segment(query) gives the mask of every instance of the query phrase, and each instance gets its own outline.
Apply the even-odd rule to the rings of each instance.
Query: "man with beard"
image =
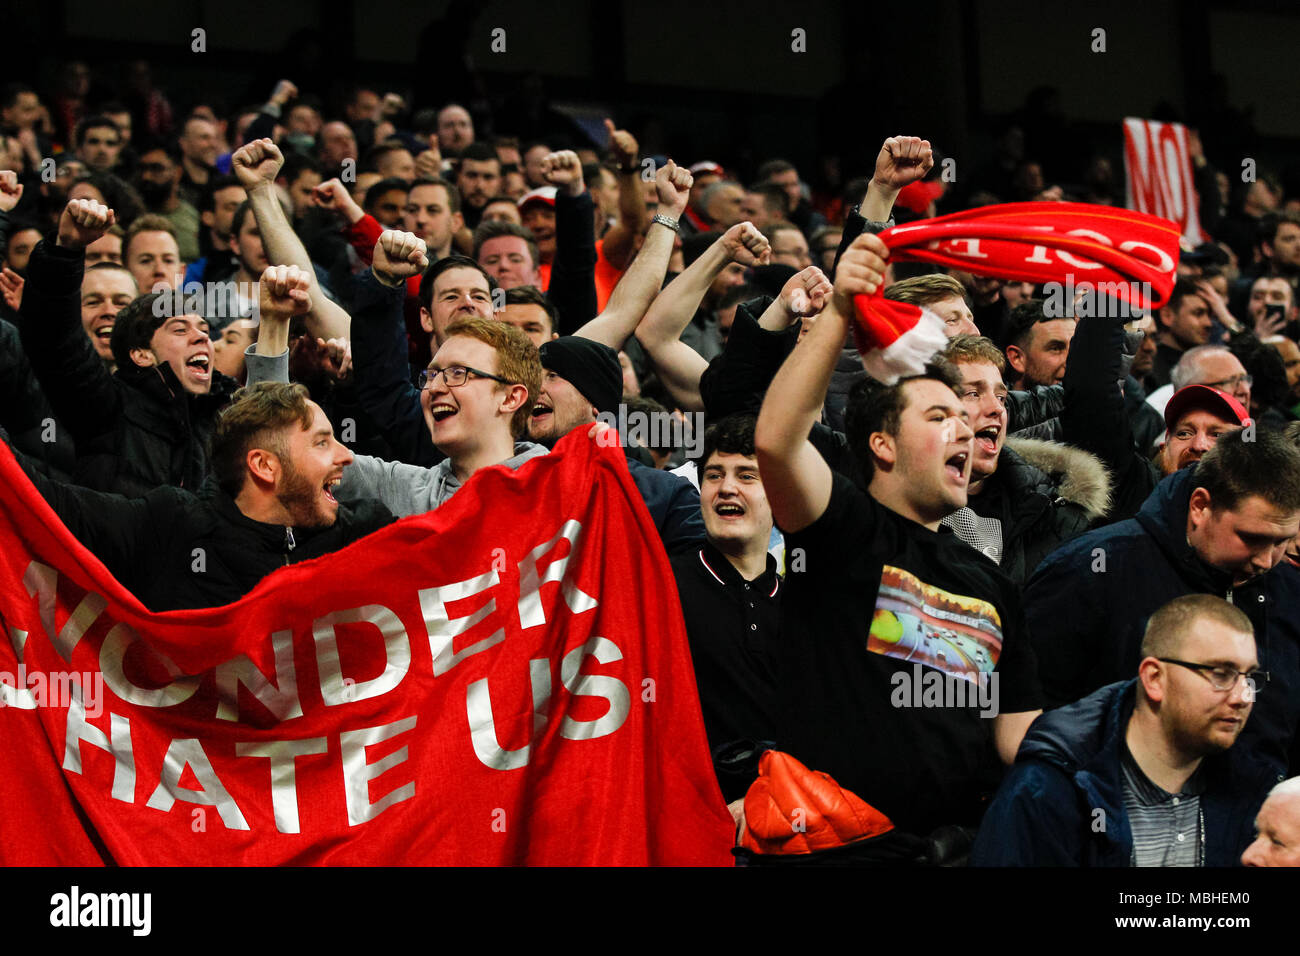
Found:
[[[623,372],[615,350],[609,346],[577,335],[570,335],[544,342],[539,351],[543,370],[540,392],[532,407],[528,430],[533,440],[550,448],[574,428],[592,426],[602,412],[617,416],[622,395]],[[705,532],[699,504],[699,494],[687,479],[643,464],[628,456],[629,471],[669,554],[695,550]]]
[[[1300,629],[1294,611],[1300,596],[1300,575],[1281,559],[1300,528],[1300,449],[1276,432],[1254,426],[1224,433],[1198,463],[1176,473],[1158,485],[1136,516],[1081,535],[1052,553],[1035,571],[1025,589],[1025,605],[1045,693],[1050,705],[1068,704],[1130,673],[1141,660],[1142,629],[1148,616],[1170,599],[1189,593],[1226,597],[1252,620],[1259,665],[1271,675],[1239,744],[1285,771],[1300,719]]]
[[[462,210],[466,227],[472,230],[477,227],[484,208],[489,200],[498,194],[501,179],[500,162],[495,150],[487,143],[471,143],[462,151],[456,174],[456,186],[460,191],[463,202]]]
[[[23,462],[29,476],[61,521],[151,611],[220,606],[237,601],[277,568],[331,553],[394,521],[392,514],[376,501],[358,501],[343,506],[333,493],[354,455],[335,439],[328,419],[301,385],[263,383],[239,391],[217,420],[212,445],[212,464],[219,491],[205,498],[180,488],[158,487],[136,498],[94,491],[49,480]],[[207,557],[201,566],[192,560],[197,548]]]
[[[186,262],[193,262],[199,258],[199,231],[200,217],[197,209],[182,197],[179,187],[184,170],[173,154],[166,146],[155,142],[144,146],[138,162],[136,185],[148,211],[161,216],[172,224],[180,256]]]
[[[1142,640],[1137,679],[1109,685],[1074,704],[1041,717],[1027,733],[1016,762],[986,814],[972,855],[976,866],[1232,866],[1250,841],[1250,822],[1276,775],[1235,746],[1263,683],[1250,618],[1220,598],[1196,594],[1173,599],[1149,617]]]
[[[1066,317],[1049,317],[1045,315],[1042,302],[1034,301],[1019,306],[1010,313],[1005,350],[1008,368],[1008,383],[1013,389],[1024,390],[1034,387],[1060,384],[1064,377],[1070,346],[1075,330],[1075,319]]]

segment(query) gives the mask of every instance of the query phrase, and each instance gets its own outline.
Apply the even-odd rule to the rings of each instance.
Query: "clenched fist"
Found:
[[[396,287],[410,277],[422,273],[429,263],[426,242],[412,233],[386,229],[381,235],[374,249],[372,269],[377,279],[385,285]]]
[[[817,266],[810,266],[791,277],[782,288],[779,297],[787,312],[792,316],[803,318],[815,315],[823,309],[833,291],[833,285],[823,272]]]
[[[657,170],[655,179],[660,211],[674,218],[679,218],[685,209],[689,199],[689,192],[693,184],[693,177],[689,170],[679,167],[671,160]]]
[[[264,188],[272,185],[284,161],[282,153],[272,140],[264,138],[246,144],[234,152],[231,159],[232,170],[243,187],[250,192],[256,188]]]
[[[728,229],[720,240],[730,260],[745,266],[764,265],[770,261],[771,250],[769,242],[751,222],[741,222]]]
[[[295,265],[268,266],[259,280],[259,313],[261,317],[269,319],[287,320],[295,316],[306,314],[311,309],[310,280],[306,273]]]
[[[22,195],[24,187],[18,182],[17,173],[11,170],[0,170],[0,211],[9,212],[16,206]]]
[[[571,196],[580,196],[585,190],[581,163],[575,151],[566,150],[548,154],[541,162],[541,173],[548,184],[563,189]]]
[[[933,168],[933,153],[930,142],[917,137],[895,136],[885,140],[877,157],[873,179],[880,187],[890,191],[896,191],[911,183],[921,179]]]
[[[617,129],[612,120],[607,118],[605,124],[610,138],[609,149],[613,159],[620,167],[628,167],[636,165],[639,159],[639,143],[629,131]]]
[[[833,295],[838,309],[846,315],[850,314],[850,302],[854,295],[871,295],[883,284],[889,250],[883,241],[874,233],[863,233],[854,240],[842,256],[836,270]]]
[[[342,182],[337,177],[329,180],[311,189],[311,199],[314,205],[326,209],[344,217],[350,224],[354,224],[364,216],[364,211],[355,202]]]
[[[101,237],[115,222],[114,212],[102,203],[86,199],[70,200],[61,215],[58,228],[57,245],[65,248],[81,250]]]

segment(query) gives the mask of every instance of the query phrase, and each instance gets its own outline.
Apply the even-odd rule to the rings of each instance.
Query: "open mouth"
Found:
[[[440,423],[445,421],[457,413],[457,409],[448,403],[440,402],[432,405],[430,409],[430,414],[436,423]]]
[[[945,466],[949,476],[958,481],[964,482],[966,479],[966,468],[969,458],[969,453],[965,451],[954,454],[946,461]]]
[[[211,368],[211,359],[205,352],[191,356],[185,363],[185,367],[198,377],[202,378],[206,378],[210,376]]]
[[[332,503],[337,503],[337,499],[333,491],[342,480],[342,475],[337,475],[326,480],[323,484],[323,491],[327,500]]]
[[[551,407],[539,402],[534,405],[531,414],[533,420],[537,420],[554,412]]]
[[[1001,430],[1000,426],[992,425],[979,430],[975,434],[975,438],[977,445],[982,452],[988,455],[992,455],[996,452],[997,442],[1001,434]]]
[[[114,321],[110,321],[95,325],[92,330],[94,337],[102,344],[107,344],[111,341],[111,336],[114,326]]]
[[[729,502],[723,502],[715,505],[714,512],[719,516],[725,518],[742,517],[745,513],[743,508],[736,504]]]

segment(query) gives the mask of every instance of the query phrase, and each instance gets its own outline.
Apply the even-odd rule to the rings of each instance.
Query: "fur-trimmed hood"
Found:
[[[1013,437],[1007,439],[1004,448],[1011,451],[1030,465],[1049,477],[1059,496],[1078,505],[1085,510],[1090,520],[1095,520],[1105,515],[1110,507],[1113,482],[1109,471],[1098,457],[1067,444],[1037,439]]]

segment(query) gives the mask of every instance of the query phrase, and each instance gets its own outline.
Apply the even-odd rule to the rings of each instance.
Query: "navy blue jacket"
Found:
[[[1271,761],[1281,773],[1286,770],[1300,720],[1300,572],[1283,563],[1239,588],[1232,588],[1232,575],[1205,565],[1187,542],[1186,523],[1190,496],[1196,487],[1195,468],[1186,468],[1159,483],[1136,516],[1076,537],[1047,557],[1030,578],[1025,591],[1025,613],[1040,670],[1041,683],[1049,708],[1073,702],[1105,685],[1135,675],[1141,658],[1140,647],[1147,620],[1154,611],[1178,596],[1199,592],[1226,598],[1243,611],[1253,622],[1260,667],[1271,674],[1271,681],[1263,687],[1237,746]]]
[[[1121,759],[1123,737],[1136,702],[1136,679],[1106,686],[1073,705],[1044,714],[1032,724],[1019,749],[1016,762],[998,790],[982,822],[972,853],[972,866],[1129,866],[1132,853],[1132,834],[1123,799]],[[1207,787],[1201,798],[1205,830],[1205,866],[1234,866],[1252,840],[1255,815],[1276,778],[1273,772],[1236,746],[1202,762]]]

